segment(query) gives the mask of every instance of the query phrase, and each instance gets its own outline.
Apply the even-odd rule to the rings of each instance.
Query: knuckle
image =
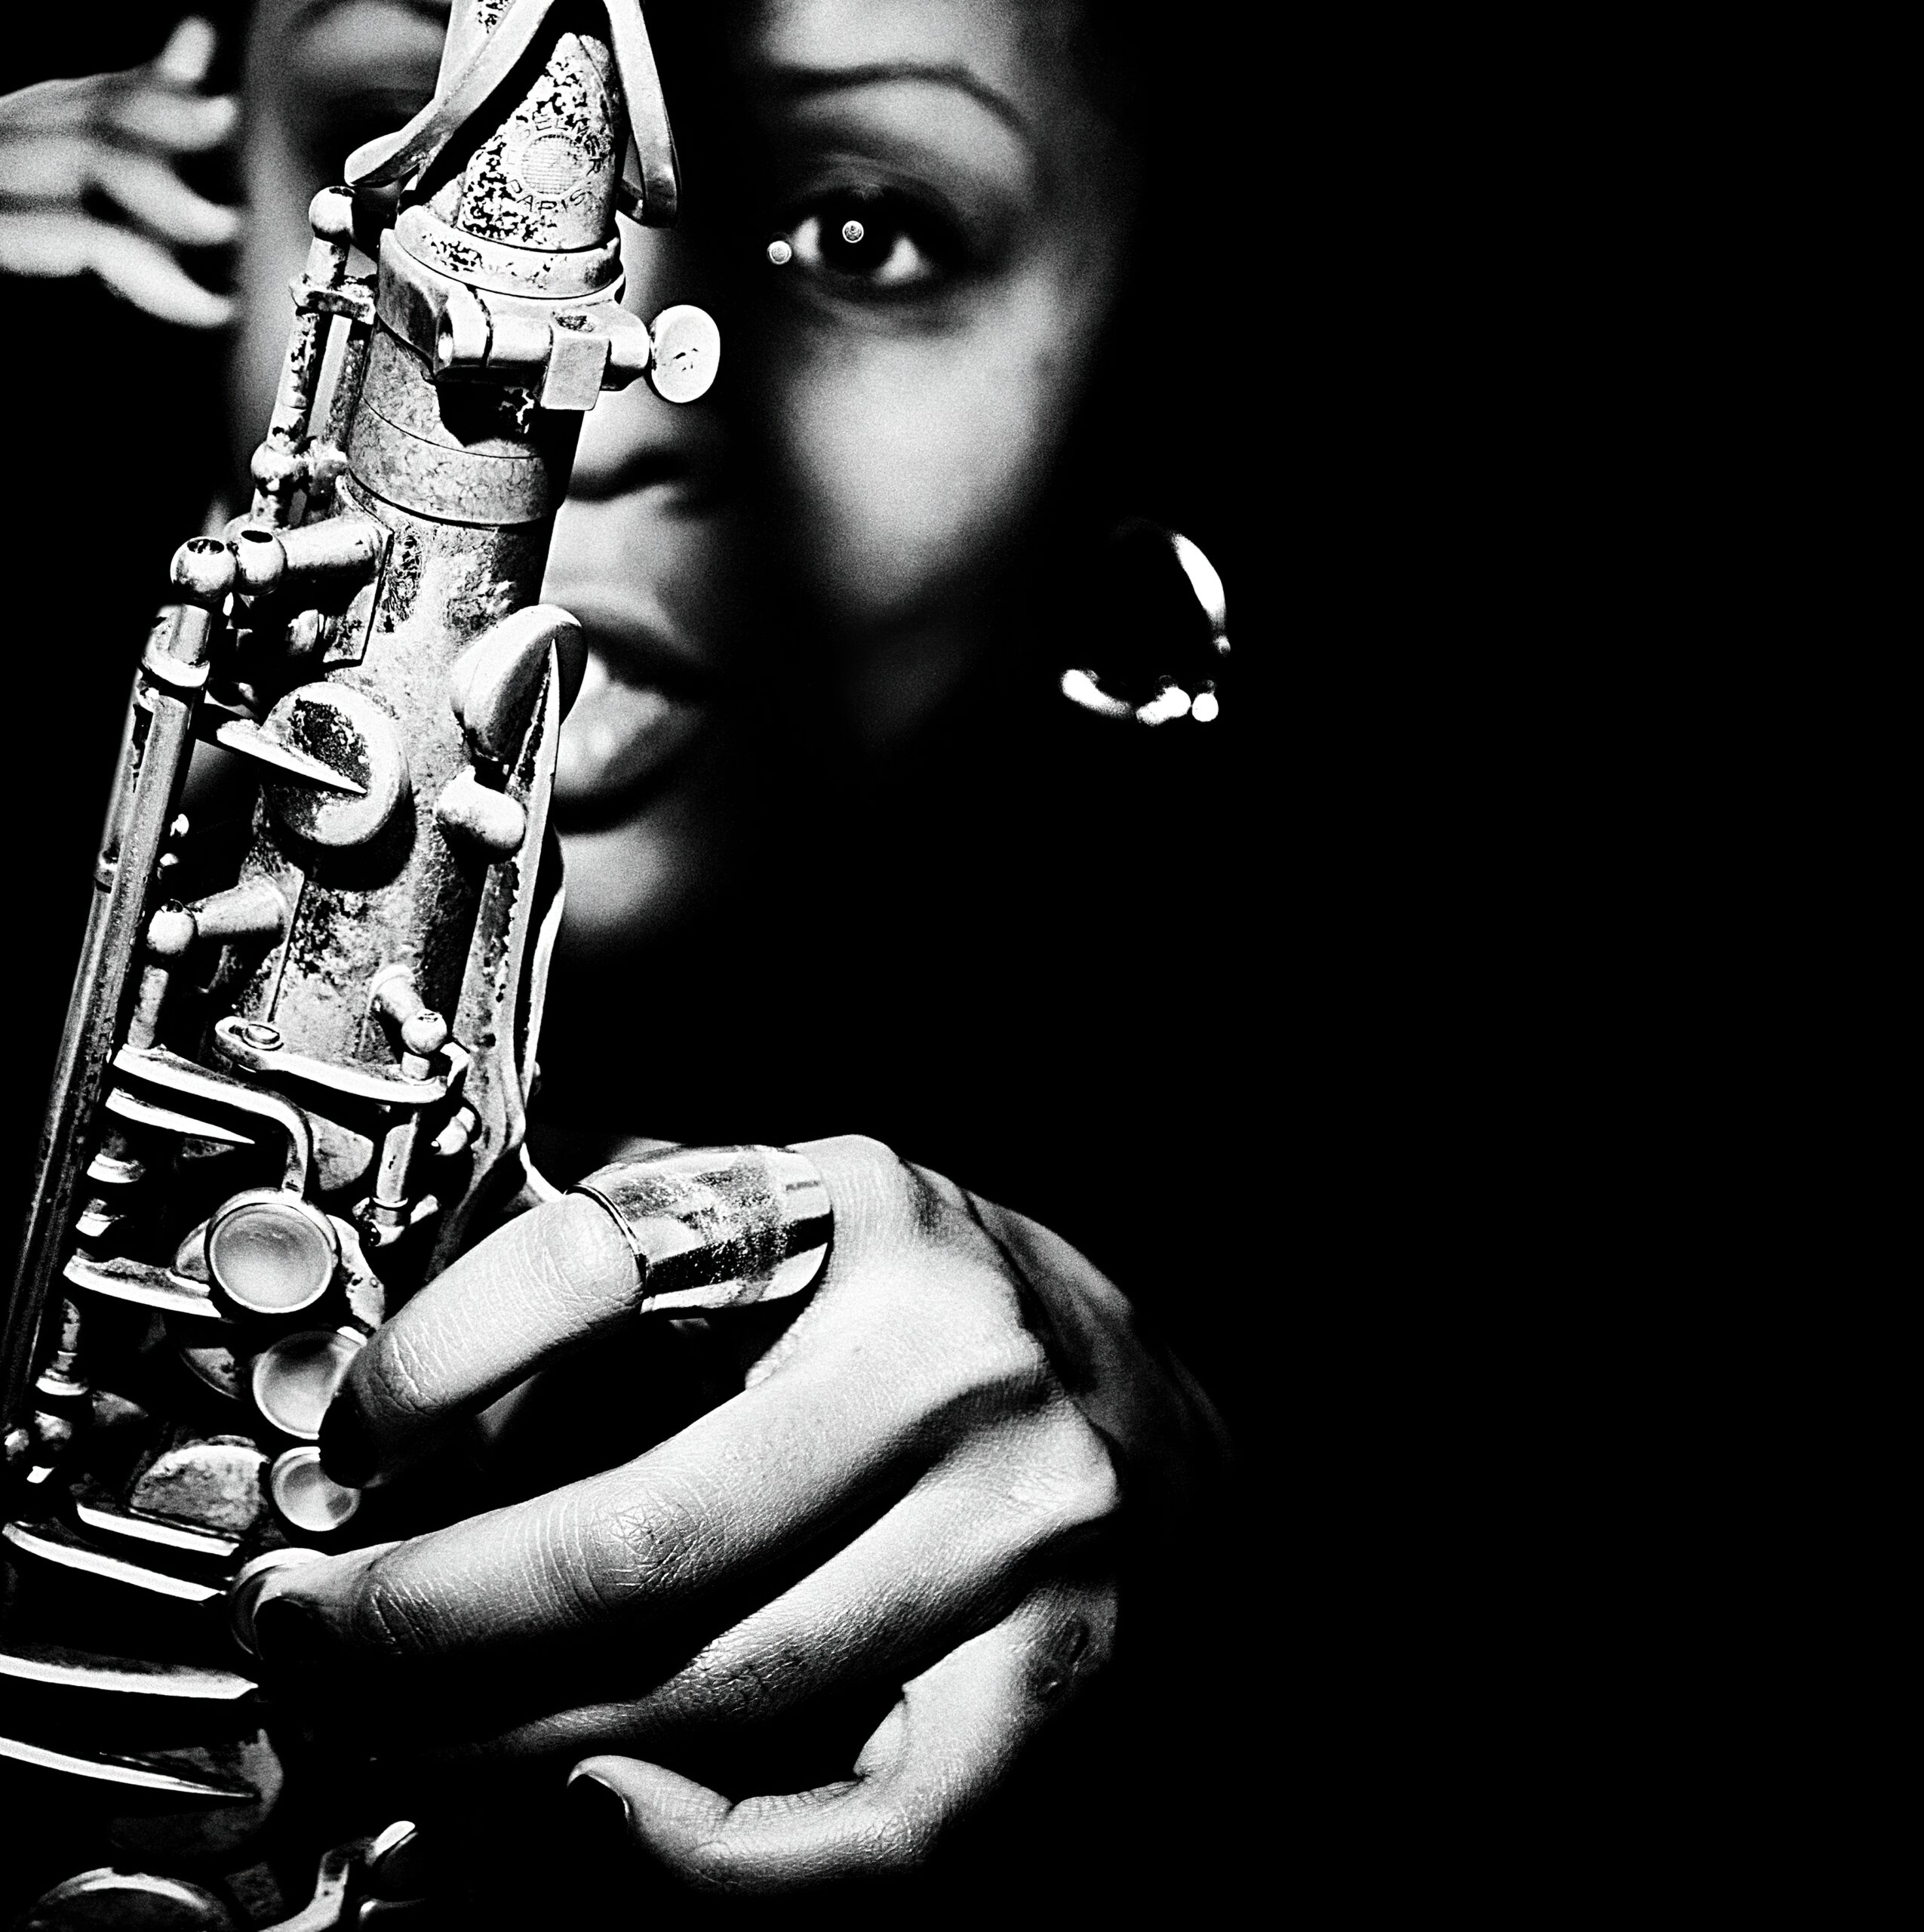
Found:
[[[1034,1337],[1011,1322],[996,1321],[939,1336],[940,1348],[929,1351],[924,1386],[930,1422],[941,1420],[964,1432],[998,1420],[1031,1412],[1046,1402],[1056,1387],[1047,1358]]]
[[[904,1874],[914,1871],[927,1862],[938,1835],[935,1820],[919,1811],[899,1803],[877,1810],[867,1822],[861,1836],[861,1862],[864,1866],[881,1873]]]
[[[637,1597],[672,1594],[692,1575],[702,1548],[702,1528],[700,1512],[671,1493],[658,1490],[592,1516],[575,1515],[563,1572],[572,1580],[583,1609],[605,1615]]]
[[[349,1620],[349,1631],[358,1643],[395,1660],[410,1660],[431,1649],[431,1623],[427,1607],[419,1595],[376,1565],[367,1575],[355,1596]]]
[[[1025,1407],[1040,1401],[1053,1391],[1054,1379],[1047,1355],[1037,1337],[1010,1318],[1001,1318],[980,1326],[955,1350],[955,1364],[967,1390],[1010,1407]]]
[[[699,1889],[712,1893],[725,1893],[743,1888],[743,1875],[733,1847],[723,1838],[708,1838],[688,1847],[678,1861],[684,1879]]]
[[[364,1388],[371,1406],[379,1415],[405,1423],[420,1420],[434,1408],[432,1366],[420,1340],[407,1324],[400,1323],[380,1331],[368,1352],[370,1363]]]
[[[954,1210],[939,1177],[916,1166],[885,1143],[869,1136],[848,1135],[807,1146],[846,1172],[850,1183],[868,1198],[882,1223],[921,1235],[939,1228]]]
[[[1064,1460],[1069,1476],[1069,1484],[1079,1521],[1087,1524],[1105,1521],[1118,1513],[1123,1498],[1120,1475],[1110,1447],[1077,1413],[1068,1435]]]
[[[843,1134],[804,1144],[826,1152],[831,1149],[836,1155],[853,1162],[869,1164],[881,1172],[893,1169],[899,1160],[892,1148],[874,1137],[863,1134]]]
[[[960,1190],[940,1175],[896,1157],[900,1203],[917,1237],[931,1241],[948,1238],[954,1231],[954,1223],[967,1220]]]
[[[1052,1429],[1029,1486],[1029,1501],[1036,1512],[1045,1544],[1075,1539],[1111,1523],[1120,1514],[1123,1487],[1113,1457],[1107,1444],[1075,1411],[1069,1409],[1063,1426]]]
[[[542,1291],[562,1303],[581,1298],[609,1266],[611,1252],[619,1247],[620,1260],[629,1261],[627,1249],[607,1212],[592,1201],[576,1195],[550,1204],[537,1216],[525,1217],[525,1256]]]
[[[927,1174],[893,1149],[877,1141],[866,1141],[863,1149],[871,1171],[871,1183],[890,1219],[918,1233],[930,1223],[935,1214],[935,1193]]]
[[[779,1871],[770,1873],[761,1869],[739,1835],[724,1829],[688,1847],[677,1861],[684,1880],[696,1890],[718,1897],[751,1897],[781,1887],[785,1875]]]
[[[564,1223],[557,1228],[558,1239],[552,1242],[537,1242],[529,1257],[530,1294],[536,1303],[568,1310],[579,1300],[585,1271],[582,1263],[580,1235],[571,1225]]]
[[[899,1183],[900,1159],[892,1148],[874,1137],[861,1134],[843,1134],[795,1143],[797,1150],[813,1160],[831,1183],[884,1204],[893,1199]]]
[[[789,1635],[761,1640],[754,1648],[699,1660],[693,1669],[702,1700],[712,1715],[746,1719],[788,1705],[809,1681],[810,1660],[807,1647]]]

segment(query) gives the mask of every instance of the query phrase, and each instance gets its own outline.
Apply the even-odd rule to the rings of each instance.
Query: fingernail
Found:
[[[578,1773],[571,1777],[566,1790],[570,1813],[585,1831],[595,1838],[609,1838],[625,1829],[631,1817],[626,1800],[612,1787],[591,1774]]]
[[[284,1594],[269,1598],[254,1613],[253,1627],[257,1654],[263,1663],[277,1669],[308,1670],[318,1669],[333,1656],[336,1648],[332,1633],[319,1615],[298,1598]]]
[[[323,1417],[318,1441],[323,1472],[335,1481],[359,1489],[377,1486],[379,1450],[361,1413],[352,1403],[336,1398]]]

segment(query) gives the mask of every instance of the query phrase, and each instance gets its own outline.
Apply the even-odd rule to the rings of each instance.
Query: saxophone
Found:
[[[0,1349],[5,1494],[0,1557],[0,1816],[50,1821],[5,1858],[0,1904],[35,1928],[127,1923],[217,1927],[355,1924],[407,1861],[408,1826],[335,1838],[340,1807],[318,1806],[294,1737],[250,1676],[252,1608],[275,1568],[397,1532],[381,1506],[324,1472],[315,1441],[327,1402],[368,1335],[424,1281],[542,1186],[521,1151],[561,886],[548,801],[578,626],[537,598],[583,412],[638,378],[671,403],[695,400],[714,380],[719,339],[701,310],[678,306],[647,324],[625,308],[616,209],[656,226],[675,217],[677,166],[638,0],[454,0],[435,96],[410,125],[350,156],[346,186],[322,190],[248,513],[182,546],[136,676]],[[211,849],[181,811],[188,757],[198,741],[245,760],[258,789],[244,848]]]

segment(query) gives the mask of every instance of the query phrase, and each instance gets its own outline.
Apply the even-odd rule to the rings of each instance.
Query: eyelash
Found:
[[[911,298],[930,294],[968,266],[966,244],[953,223],[930,205],[896,189],[841,189],[819,195],[794,211],[784,228],[767,245],[767,260],[777,267],[813,275],[830,290],[871,300]],[[847,238],[850,223],[861,230],[855,239]]]

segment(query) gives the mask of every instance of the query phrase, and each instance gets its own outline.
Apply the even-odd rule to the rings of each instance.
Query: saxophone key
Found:
[[[55,1518],[12,1521],[0,1527],[0,1537],[21,1553],[52,1565],[189,1604],[212,1601],[223,1593],[219,1585],[150,1560],[144,1561],[103,1547]],[[194,1561],[183,1555],[183,1564]]]
[[[202,1702],[232,1703],[249,1697],[257,1687],[253,1680],[235,1672],[203,1666],[111,1656],[74,1647],[11,1638],[0,1644],[0,1675],[51,1687],[103,1692],[114,1696],[140,1696]]]
[[[585,649],[581,626],[571,614],[556,605],[536,603],[514,611],[463,650],[448,672],[450,706],[478,755],[497,763],[508,763],[516,755],[531,718],[552,651],[561,668],[565,694],[571,669],[576,683]]]
[[[345,784],[324,783],[306,771],[268,780],[264,789],[269,804],[283,830],[300,840],[332,850],[360,846],[379,836],[412,794],[407,752],[394,719],[368,694],[343,683],[315,682],[290,691],[274,706],[260,728],[260,740],[303,754]]]
[[[69,1284],[113,1300],[143,1306],[196,1320],[218,1320],[219,1315],[207,1286],[177,1271],[124,1257],[101,1258],[76,1251],[65,1264],[62,1278]]]
[[[412,966],[403,963],[384,969],[374,977],[369,1004],[395,1029],[404,1054],[426,1058],[438,1054],[447,1043],[450,1029],[443,1015],[429,1008],[417,988]],[[419,1078],[429,1077],[425,1072],[410,1076]]]
[[[202,1552],[229,1561],[238,1546],[258,1527],[264,1511],[264,1478],[269,1458],[256,1444],[240,1435],[221,1434],[180,1442],[163,1451],[141,1472],[127,1497],[127,1512],[150,1524],[165,1524],[227,1545],[223,1552]],[[177,1549],[189,1546],[176,1537],[123,1528],[123,1532]]]
[[[366,788],[324,762],[268,736],[260,726],[245,718],[229,718],[217,724],[212,740],[225,749],[309,783],[352,797],[364,796]]]
[[[117,1088],[109,1092],[103,1104],[107,1112],[136,1125],[158,1128],[189,1139],[213,1142],[224,1146],[248,1146],[255,1144],[252,1137],[229,1126],[151,1102],[123,1088]]]
[[[87,1178],[103,1188],[131,1188],[137,1186],[146,1176],[146,1164],[137,1157],[127,1154],[110,1152],[104,1149],[94,1155],[85,1170]]]
[[[226,1594],[229,1626],[237,1646],[249,1657],[257,1656],[254,1629],[254,1616],[263,1598],[269,1578],[277,1571],[321,1558],[324,1552],[300,1546],[282,1546],[264,1552],[247,1562],[236,1574]]]
[[[362,1491],[335,1481],[321,1469],[318,1447],[303,1444],[284,1451],[274,1463],[269,1475],[269,1490],[275,1509],[288,1526],[309,1536],[326,1536],[345,1527],[359,1509]]]
[[[318,1438],[322,1417],[367,1340],[357,1329],[303,1330],[281,1337],[255,1357],[249,1380],[255,1407],[264,1420],[284,1436],[312,1442]]]
[[[247,1400],[246,1380],[240,1358],[227,1340],[199,1340],[184,1324],[178,1332],[170,1321],[167,1336],[182,1367],[204,1387],[224,1400],[241,1405]],[[231,1325],[223,1321],[218,1325],[222,1331],[231,1331]]]
[[[217,1801],[255,1804],[261,1795],[251,1786],[169,1755],[63,1752],[0,1735],[0,1758],[82,1778]],[[103,1871],[81,1878],[127,1881],[131,1875]],[[180,1881],[134,1879],[135,1884],[177,1885]],[[56,1889],[60,1894],[83,1881],[78,1878]],[[91,1923],[111,1926],[116,1920],[102,1917]],[[123,1889],[119,1897],[136,1895]],[[75,1918],[75,1926],[90,1922]]]
[[[340,1242],[330,1217],[297,1194],[281,1188],[244,1189],[225,1201],[208,1222],[204,1250],[207,1269],[221,1298],[249,1315],[284,1316],[300,1312],[321,1300],[331,1287],[340,1260]]]
[[[693,305],[676,304],[659,312],[649,327],[653,351],[645,374],[650,386],[662,401],[678,405],[697,401],[708,392],[718,374],[721,343],[718,327],[706,312]]]
[[[110,1537],[121,1537],[137,1543],[149,1543],[225,1564],[232,1561],[241,1547],[238,1537],[135,1513],[118,1507],[91,1487],[76,1490],[74,1495],[75,1517],[82,1527]]]
[[[435,817],[445,832],[476,847],[493,861],[509,857],[519,851],[526,839],[528,821],[525,808],[511,795],[482,784],[471,765],[450,780],[438,795],[435,806]]]

